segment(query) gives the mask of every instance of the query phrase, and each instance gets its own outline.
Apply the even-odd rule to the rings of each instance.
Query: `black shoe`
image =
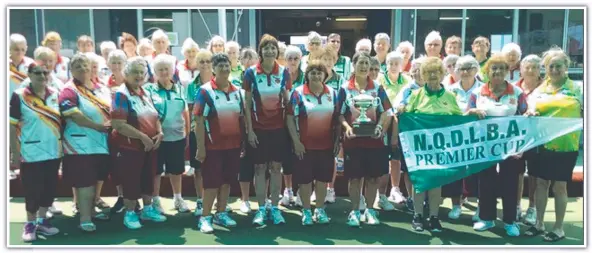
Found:
[[[124,211],[125,209],[124,201],[123,197],[118,197],[118,198],[115,204],[111,209],[111,214],[120,213]]]
[[[414,209],[414,203],[412,199],[411,198],[407,198],[406,205],[406,207],[408,211],[412,212],[416,211]]]
[[[430,231],[433,232],[442,232],[443,229],[438,218],[439,217],[431,216],[429,219],[429,223]]]
[[[417,231],[418,232],[424,231],[424,220],[422,216],[423,215],[415,214],[412,221],[412,226],[413,230]]]

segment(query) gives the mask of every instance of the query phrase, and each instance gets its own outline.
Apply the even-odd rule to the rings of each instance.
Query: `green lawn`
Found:
[[[458,221],[449,221],[447,217],[450,206],[450,199],[445,200],[440,212],[444,232],[433,235],[429,232],[416,233],[410,229],[411,215],[402,211],[382,212],[380,217],[382,224],[375,226],[363,226],[359,228],[350,228],[345,225],[349,203],[347,199],[340,198],[336,203],[328,206],[327,211],[332,220],[330,225],[318,225],[304,228],[300,223],[300,212],[295,209],[289,210],[284,214],[287,224],[282,226],[269,225],[263,228],[256,228],[251,225],[252,216],[247,216],[241,213],[232,214],[238,223],[238,227],[230,229],[215,226],[215,233],[208,235],[200,233],[196,228],[196,220],[191,213],[178,214],[173,210],[167,211],[168,221],[160,224],[148,223],[140,230],[131,231],[124,227],[121,215],[113,216],[111,221],[97,223],[98,230],[92,234],[83,234],[77,227],[77,218],[71,218],[70,199],[59,199],[57,204],[66,214],[54,218],[52,223],[61,230],[61,234],[48,238],[41,237],[32,245],[206,245],[361,245],[365,244],[384,245],[552,245],[542,241],[542,237],[531,238],[523,236],[516,238],[507,238],[501,221],[497,222],[498,226],[490,231],[478,233],[472,230],[471,218],[475,205],[463,208],[463,214]],[[583,210],[583,198],[572,198],[568,205],[565,223],[566,239],[556,245],[584,245]],[[10,229],[9,245],[24,245],[21,238],[22,229],[25,219],[23,198],[10,199]],[[547,228],[551,229],[554,219],[554,201],[550,199],[546,216]],[[163,199],[163,206],[172,207],[172,199]],[[115,203],[115,198],[105,198],[106,203]],[[501,200],[498,200],[498,215],[501,216]],[[234,210],[238,209],[238,201],[232,204]],[[522,199],[522,206],[527,207],[527,200]],[[193,201],[188,201],[191,208],[195,206]],[[527,229],[521,226],[523,232]],[[252,207],[257,207],[253,202]]]

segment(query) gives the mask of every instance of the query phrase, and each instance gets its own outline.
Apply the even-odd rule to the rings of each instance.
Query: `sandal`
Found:
[[[544,235],[543,241],[548,242],[555,242],[559,241],[566,238],[564,237],[566,236],[559,236],[555,233],[553,232],[551,232]]]
[[[528,230],[524,233],[525,235],[531,237],[538,236],[544,233],[545,233],[544,229],[538,229],[534,226],[530,226]]]
[[[90,222],[83,222],[85,223],[81,223],[79,227],[82,231],[87,232],[92,232],[96,231],[96,227],[94,223]]]

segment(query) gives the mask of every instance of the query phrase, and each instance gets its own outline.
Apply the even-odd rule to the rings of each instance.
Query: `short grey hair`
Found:
[[[379,33],[375,35],[374,42],[375,44],[379,42],[378,41],[382,40],[386,40],[387,44],[390,44],[390,38],[388,34],[384,33]]]
[[[404,58],[403,54],[398,51],[393,51],[389,53],[388,53],[385,60],[387,65],[390,65],[391,62],[396,61],[400,62],[401,64],[404,60]]]
[[[459,72],[461,67],[463,66],[470,65],[470,67],[475,68],[476,68],[478,72],[480,70],[480,66],[479,63],[473,56],[469,55],[464,55],[466,56],[459,57],[455,65],[455,72]]]
[[[119,49],[113,51],[111,51],[108,56],[107,59],[107,63],[111,63],[112,59],[119,59],[123,61],[124,63],[127,59],[127,57],[124,51]]]
[[[165,65],[171,68],[171,70],[174,70],[176,60],[174,56],[166,54],[160,54],[156,56],[152,62],[152,66],[156,69],[156,67],[161,65]]]
[[[413,71],[420,68],[421,64],[423,64],[427,58],[428,57],[422,56],[413,60],[412,59],[411,65],[410,72],[414,72]]]
[[[102,53],[104,50],[109,49],[116,50],[117,48],[117,47],[114,42],[110,41],[105,41],[100,44],[100,52]]]
[[[542,58],[535,54],[531,54],[529,55],[528,55],[521,60],[521,65],[525,65],[529,63],[532,63],[540,67],[542,66]]]
[[[427,35],[425,39],[424,44],[428,44],[429,42],[438,41],[442,42],[442,38],[440,34],[440,32],[436,31],[432,31]]]
[[[365,38],[360,40],[356,43],[355,51],[358,52],[362,46],[367,46],[371,51],[372,47],[372,43],[369,39]]]
[[[156,40],[164,40],[168,43],[170,43],[169,39],[167,35],[164,31],[159,29],[152,33],[151,40],[153,44]]]
[[[289,56],[297,56],[298,58],[302,58],[303,54],[300,48],[296,46],[292,45],[291,45],[287,47],[284,53],[284,58],[289,58]]]
[[[222,42],[222,43],[225,47],[226,42],[224,38],[223,37],[219,35],[216,35],[212,37],[208,43],[207,50],[212,50],[212,46],[214,43],[215,42]]]
[[[139,66],[143,68],[144,74],[145,72],[146,74],[148,69],[147,62],[143,57],[137,56],[135,57],[129,58],[126,63],[123,72],[125,76],[126,76],[130,74],[131,70]]]
[[[278,42],[278,48],[279,46],[278,51],[280,51],[281,52],[283,48],[284,53],[287,48],[287,45],[283,42]]]
[[[522,53],[521,49],[519,45],[515,43],[509,43],[505,45],[504,45],[501,51],[503,54],[507,54],[513,51],[517,53],[520,59],[522,55]]]
[[[41,60],[42,57],[46,56],[50,56],[54,58],[55,59],[57,59],[57,55],[54,51],[49,48],[44,46],[40,46],[34,50],[34,59],[37,60]]]
[[[227,43],[226,41],[225,47],[225,51],[229,50],[227,49],[230,48],[236,48],[239,52],[240,50],[240,45],[235,41],[228,41]]]
[[[16,33],[10,35],[10,45],[18,44],[20,43],[24,43],[26,47],[27,44],[27,41],[25,37],[23,35]]]
[[[181,50],[184,55],[187,51],[193,49],[199,50],[199,47],[197,43],[191,38],[187,38],[184,42],[182,46],[182,50]]]
[[[149,48],[153,49],[153,46],[151,40],[147,38],[141,38],[137,46],[137,53],[139,56],[141,48],[145,47],[149,47]]]
[[[459,58],[459,56],[454,54],[449,54],[443,59],[443,63],[445,67],[450,64],[456,64]]]
[[[89,59],[91,63],[99,65],[101,57],[95,53],[93,52],[85,52],[87,53],[82,53]]]
[[[243,48],[240,54],[240,59],[248,58],[253,59],[258,59],[258,55],[257,51],[256,51],[252,48]]]
[[[317,39],[321,41],[322,43],[322,38],[320,34],[314,31],[310,31],[312,32],[309,32],[307,39],[307,43],[309,43],[313,40]]]
[[[89,59],[90,53],[76,53],[71,59],[69,63],[69,69],[72,69],[72,66],[86,62],[90,64],[94,60]]]

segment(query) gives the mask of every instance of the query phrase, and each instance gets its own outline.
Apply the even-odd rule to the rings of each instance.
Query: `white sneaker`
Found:
[[[295,206],[298,207],[302,207],[303,205],[299,192],[298,190],[295,202]]]
[[[476,222],[473,227],[474,230],[479,231],[485,231],[494,227],[495,227],[495,222],[493,221],[485,221],[481,220],[481,221]]]
[[[448,217],[453,220],[455,220],[459,218],[462,212],[462,209],[460,205],[453,205],[453,206],[452,210],[448,213]]]
[[[212,215],[205,217],[202,216],[199,220],[198,226],[200,230],[200,232],[205,233],[212,233],[214,230],[212,226]]]
[[[179,198],[174,200],[174,205],[176,210],[181,213],[185,213],[190,211],[190,209],[186,203],[182,198]]]
[[[312,199],[309,201],[314,202],[316,201],[316,195],[314,191],[313,191],[310,198]]]
[[[251,211],[250,203],[249,201],[245,201],[241,200],[240,210],[242,213],[249,214]]]
[[[333,204],[336,200],[335,192],[334,188],[327,188],[327,196],[326,194],[325,202]]]
[[[163,222],[167,220],[166,216],[163,215],[154,208],[154,206],[150,205],[143,207],[143,209],[140,218],[143,220],[148,220],[156,222]]]
[[[283,193],[282,197],[280,200],[279,204],[287,207],[288,206],[289,206],[291,201],[293,197],[293,193],[292,189],[288,189],[286,188]]]
[[[359,210],[362,211],[366,210],[366,205],[367,207],[366,203],[365,198],[362,194],[360,197],[359,206]]]
[[[390,194],[388,198],[388,199],[396,204],[400,204],[405,202],[406,199],[401,192],[399,187],[394,187],[390,189]]]
[[[141,228],[142,226],[137,215],[134,211],[126,211],[124,218],[124,224],[128,229],[132,229],[133,230]]]
[[[196,202],[196,208],[194,212],[194,216],[202,216],[203,212],[203,201],[202,199],[198,199]]]
[[[524,217],[524,221],[526,225],[535,225],[536,223],[536,219],[537,213],[536,209],[531,207],[527,209],[526,214]]]
[[[152,198],[152,207],[158,212],[162,214],[166,213],[164,211],[164,210],[161,205],[160,198],[161,197],[157,196]]]
[[[62,210],[60,210],[57,206],[56,208],[55,202],[53,205],[48,208],[48,211],[52,213],[53,214],[57,215],[61,215],[62,214]]]
[[[376,205],[384,211],[390,211],[395,210],[395,209],[394,205],[390,202],[386,196],[387,195],[380,194],[377,196],[376,203],[377,201]]]
[[[479,213],[479,209],[477,206],[477,208],[473,216],[472,215],[472,220],[473,222],[477,222],[480,221]]]

